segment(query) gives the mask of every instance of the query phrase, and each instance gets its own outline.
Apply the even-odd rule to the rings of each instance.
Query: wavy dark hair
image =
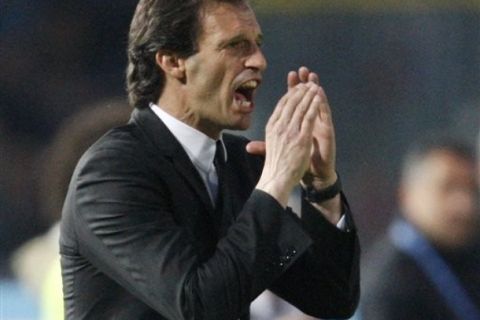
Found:
[[[201,31],[200,13],[205,4],[211,2],[225,2],[235,4],[247,4],[247,0],[139,0],[130,28],[128,44],[127,90],[130,105],[137,108],[146,108],[150,102],[156,102],[160,96],[164,85],[164,73],[156,63],[155,55],[160,50],[175,53],[183,57],[187,57],[197,52],[197,38]]]

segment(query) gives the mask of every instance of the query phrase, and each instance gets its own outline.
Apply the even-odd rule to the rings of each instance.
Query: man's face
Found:
[[[198,52],[185,60],[186,74],[187,111],[186,109],[187,120],[196,128],[210,136],[216,136],[223,129],[245,130],[250,126],[252,113],[255,107],[254,100],[255,92],[261,81],[263,72],[266,67],[266,61],[260,48],[262,36],[258,23],[252,10],[246,6],[237,6],[226,3],[212,3],[206,5],[201,16],[202,31],[198,40]]]
[[[475,230],[477,218],[476,204],[477,200],[476,196],[477,192],[474,171],[474,164],[469,161],[450,152],[439,150],[434,151],[425,158],[419,168],[418,173],[415,177],[411,177],[404,187],[402,202],[403,209],[412,222],[430,237],[439,244],[450,247],[460,246],[466,243]]]

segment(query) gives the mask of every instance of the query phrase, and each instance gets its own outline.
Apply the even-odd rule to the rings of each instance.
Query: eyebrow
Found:
[[[238,41],[245,40],[247,37],[246,38],[244,34],[240,34],[226,40],[221,41],[218,46],[218,48],[223,48],[227,46],[230,43]],[[261,33],[259,33],[256,39],[256,42],[261,44],[262,42],[263,44],[264,37],[265,36]]]

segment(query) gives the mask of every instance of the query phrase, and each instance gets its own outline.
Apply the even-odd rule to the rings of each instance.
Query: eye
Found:
[[[246,40],[237,40],[230,43],[229,43],[227,47],[235,49],[245,49],[249,47],[250,43]]]

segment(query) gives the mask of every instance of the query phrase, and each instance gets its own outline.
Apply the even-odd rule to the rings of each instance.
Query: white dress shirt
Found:
[[[213,160],[214,160],[216,149],[216,141],[198,130],[188,125],[174,117],[153,103],[150,106],[153,112],[160,118],[175,137],[180,143],[184,149],[200,175],[206,187],[213,205],[215,205],[218,191],[218,178]],[[224,149],[225,161],[227,161],[227,153],[221,137],[219,138]]]

